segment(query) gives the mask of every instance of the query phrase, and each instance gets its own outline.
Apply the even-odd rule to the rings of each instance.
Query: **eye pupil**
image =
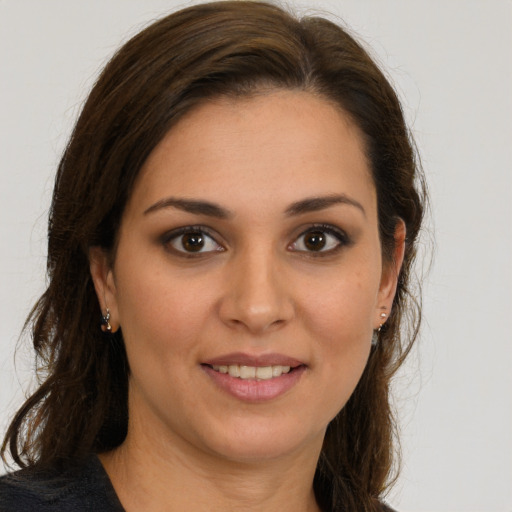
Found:
[[[320,231],[313,231],[306,234],[304,238],[304,243],[308,250],[314,251],[318,251],[324,248],[326,244],[326,238],[324,233]]]
[[[197,231],[192,233],[188,233],[183,235],[182,240],[182,245],[185,250],[189,252],[197,252],[201,250],[204,246],[205,241],[203,235]]]

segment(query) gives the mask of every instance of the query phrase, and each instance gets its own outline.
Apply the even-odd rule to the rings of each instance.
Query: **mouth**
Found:
[[[288,365],[255,366],[242,365],[235,364],[229,365],[207,365],[215,371],[222,374],[227,374],[232,377],[244,380],[268,380],[280,377],[281,375],[289,373],[300,366],[292,367]]]
[[[245,402],[255,402],[260,403],[275,399],[291,390],[299,383],[308,366],[301,361],[281,354],[270,354],[252,355],[241,353],[233,353],[202,362],[201,367],[217,387],[234,397]]]

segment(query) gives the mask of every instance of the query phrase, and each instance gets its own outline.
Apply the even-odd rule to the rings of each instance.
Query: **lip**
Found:
[[[212,366],[215,365],[240,365],[260,367],[267,366],[274,366],[278,365],[285,366],[289,366],[293,368],[300,366],[305,366],[305,363],[294,358],[278,353],[272,353],[257,355],[253,355],[240,352],[225,354],[203,362],[203,364]]]
[[[209,366],[202,364],[201,368],[221,390],[243,402],[256,403],[268,402],[272,400],[276,399],[290,390],[297,385],[306,369],[306,366],[302,365],[296,367],[288,373],[282,375],[268,380],[246,379],[242,379],[218,372]]]
[[[298,384],[307,368],[306,364],[296,359],[282,354],[274,353],[255,355],[240,352],[222,355],[206,361],[201,364],[202,369],[219,389],[237,399],[247,403],[257,403],[268,402],[282,396]],[[267,380],[249,379],[241,379],[214,370],[211,366],[232,365],[239,365],[260,367],[267,366],[289,366],[293,369],[288,373]]]

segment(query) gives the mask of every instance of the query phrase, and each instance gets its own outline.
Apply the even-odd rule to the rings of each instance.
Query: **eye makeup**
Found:
[[[166,250],[171,251],[177,255],[186,258],[195,258],[207,255],[216,252],[224,252],[226,249],[216,240],[218,236],[208,227],[201,225],[191,225],[182,227],[166,232],[160,239],[160,243],[164,246]]]
[[[308,254],[308,256],[319,257],[323,257],[333,255],[338,252],[343,248],[354,243],[344,230],[330,224],[316,223],[307,227],[296,239],[293,243],[288,246],[289,251]]]
[[[227,251],[226,247],[218,241],[220,237],[218,233],[205,225],[187,225],[168,231],[159,238],[159,242],[163,245],[166,250],[171,252],[178,256],[186,258],[196,258],[208,256],[213,253]],[[305,228],[287,247],[288,251],[312,257],[321,257],[332,256],[344,248],[353,244],[352,238],[343,230],[331,224],[313,223]]]

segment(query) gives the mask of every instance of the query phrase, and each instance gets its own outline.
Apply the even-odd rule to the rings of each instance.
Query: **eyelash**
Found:
[[[167,248],[182,257],[189,258],[196,258],[214,252],[222,252],[226,249],[215,240],[215,236],[210,229],[204,226],[187,226],[173,230],[165,234],[161,238],[161,243]],[[179,238],[189,234],[195,234],[202,235],[203,239],[206,238],[214,242],[218,249],[206,251],[196,251],[198,252],[182,250],[172,246],[172,242],[179,240]],[[183,248],[183,240],[181,244]]]
[[[162,245],[182,257],[187,258],[196,258],[216,252],[224,252],[226,249],[215,240],[216,236],[208,227],[199,225],[192,225],[176,229],[166,233],[161,238]],[[351,244],[351,240],[345,232],[331,225],[319,224],[313,224],[303,231],[288,247],[291,251],[314,257],[324,257],[332,255],[336,253],[343,247]],[[326,250],[321,250],[317,251],[311,250],[296,249],[295,247],[300,239],[311,233],[316,232],[336,238],[336,245]],[[195,252],[183,250],[173,246],[173,242],[177,241],[186,234],[195,235],[193,234],[201,235],[203,239],[208,239],[216,245],[217,249],[204,251],[200,250]],[[183,247],[183,239],[180,246]]]
[[[344,231],[331,225],[321,224],[313,224],[303,231],[289,247],[297,244],[297,242],[300,238],[312,233],[318,232],[335,238],[337,242],[335,246],[326,250],[315,251],[299,250],[298,252],[307,254],[308,256],[317,257],[324,257],[332,255],[336,253],[343,248],[351,244],[351,240]]]

